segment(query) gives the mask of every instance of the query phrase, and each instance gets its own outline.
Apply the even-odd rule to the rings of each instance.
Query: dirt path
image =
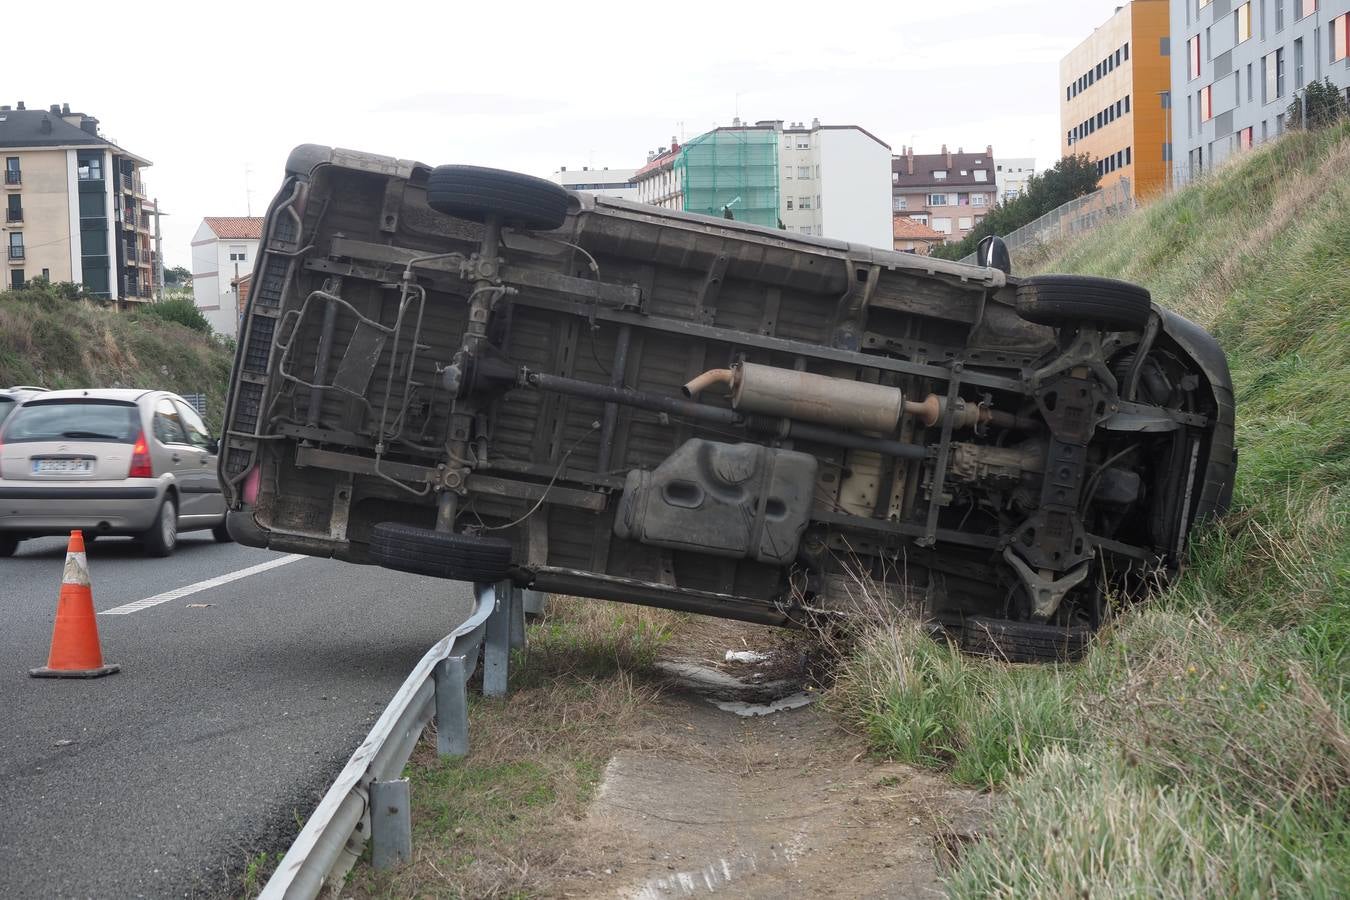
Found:
[[[938,856],[977,833],[989,812],[987,796],[950,786],[942,777],[868,759],[859,740],[842,732],[815,704],[750,718],[714,705],[739,698],[753,705],[796,694],[801,684],[792,677],[792,655],[770,631],[714,622],[699,637],[700,654],[663,661],[666,669],[682,673],[647,727],[655,731],[649,749],[621,749],[606,766],[602,782],[583,819],[574,828],[572,850],[560,876],[539,887],[541,896],[590,898],[783,897],[931,897],[940,892]],[[770,644],[768,661],[735,665],[716,659],[721,648],[756,651],[755,641]]]

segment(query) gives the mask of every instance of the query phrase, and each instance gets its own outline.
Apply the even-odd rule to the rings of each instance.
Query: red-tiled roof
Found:
[[[217,237],[223,239],[247,239],[260,240],[262,233],[263,218],[259,217],[205,217],[204,221]]]
[[[936,231],[920,222],[905,216],[894,216],[893,221],[893,234],[895,239],[902,240],[919,240],[944,241],[946,236]]]

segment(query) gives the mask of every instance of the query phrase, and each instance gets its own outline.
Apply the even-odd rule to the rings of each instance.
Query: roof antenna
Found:
[[[251,203],[252,193],[250,184],[251,167],[247,162],[244,169],[246,201],[246,208],[248,217],[252,218],[251,207]]]

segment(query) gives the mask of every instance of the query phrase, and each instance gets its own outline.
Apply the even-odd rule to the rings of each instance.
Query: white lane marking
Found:
[[[98,615],[125,615],[213,588],[303,559],[305,555],[292,554],[202,581],[103,611]]]

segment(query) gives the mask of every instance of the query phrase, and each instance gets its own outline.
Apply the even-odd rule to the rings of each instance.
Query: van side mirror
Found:
[[[982,239],[977,246],[976,259],[978,264],[985,267],[998,269],[1007,274],[1011,274],[1012,270],[1010,254],[1005,242],[1001,237],[990,235]]]
[[[211,438],[207,448],[209,453],[213,455],[218,455],[220,451],[220,442],[219,438]]]

